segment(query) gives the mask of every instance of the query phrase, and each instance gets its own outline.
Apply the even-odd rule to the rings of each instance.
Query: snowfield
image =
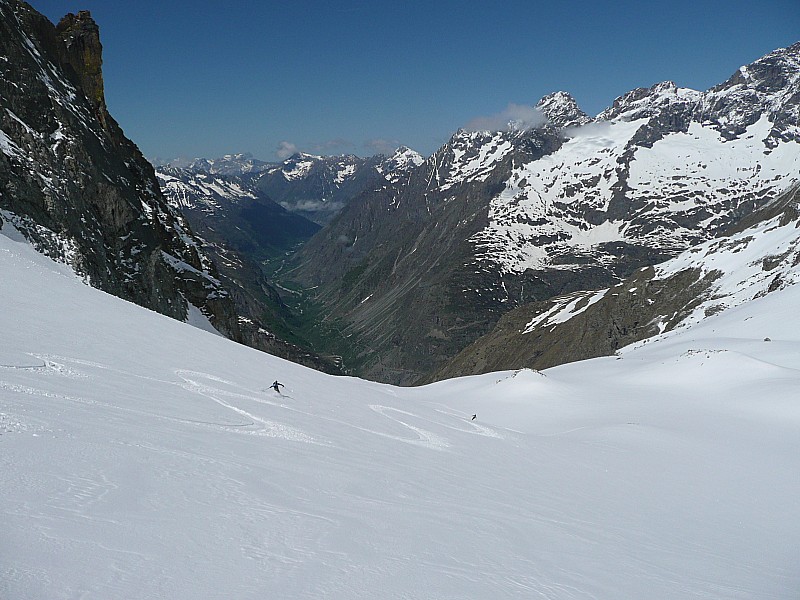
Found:
[[[451,599],[794,599],[800,592],[800,289],[794,285],[609,357],[543,371],[501,372],[408,389],[321,374],[158,315],[84,285],[73,273],[31,250],[6,223],[0,233],[0,499],[0,597],[12,599],[204,598]],[[275,378],[287,385],[280,396],[267,387]]]

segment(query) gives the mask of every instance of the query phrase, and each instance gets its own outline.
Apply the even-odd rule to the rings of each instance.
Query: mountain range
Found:
[[[264,196],[281,205],[284,209],[322,225],[327,224],[344,206],[349,200],[363,191],[398,181],[409,171],[420,165],[424,159],[416,152],[406,147],[399,147],[394,153],[363,158],[353,155],[321,156],[298,152],[278,163],[271,163],[255,159],[248,153],[229,155],[217,159],[201,158],[168,161],[154,160],[157,170],[166,174],[182,173],[184,178],[194,175],[232,178],[251,193]]]
[[[445,146],[396,184],[359,195],[292,258],[289,276],[311,291],[327,321],[334,322],[353,350],[350,359],[363,376],[396,383],[413,383],[429,376],[467,345],[489,332],[503,315],[518,306],[584,290],[599,290],[618,284],[637,270],[669,259],[693,245],[722,234],[741,219],[781,196],[800,179],[800,130],[797,123],[800,100],[800,43],[771,53],[734,73],[728,80],[702,93],[667,82],[630,91],[593,119],[581,111],[572,97],[562,91],[544,97],[537,105],[543,116],[543,125],[522,130],[511,124],[505,131],[458,131]]]
[[[638,324],[623,326],[619,318],[607,313],[568,345],[527,323],[578,298],[595,298],[585,315],[598,314],[609,302],[599,296],[692,247],[727,234],[779,204],[790,207],[800,171],[800,44],[777,50],[736,71],[728,80],[702,93],[665,82],[624,94],[598,115],[589,117],[566,91],[548,94],[534,106],[542,118],[534,125],[512,122],[502,131],[460,130],[427,160],[404,146],[391,156],[359,157],[297,154],[275,164],[244,154],[158,165],[158,175],[106,110],[99,31],[88,13],[71,14],[55,26],[22,1],[2,2],[4,55],[0,123],[0,204],[3,216],[44,252],[69,264],[92,285],[181,320],[206,322],[228,337],[319,368],[404,385],[517,364],[534,367],[613,351],[621,344],[652,333],[651,315],[618,307]],[[507,333],[512,322],[517,339],[505,353],[492,350],[498,327]],[[693,298],[673,301],[678,315],[687,313]],[[561,347],[557,352],[543,351],[538,345]],[[599,341],[607,331],[624,331]]]

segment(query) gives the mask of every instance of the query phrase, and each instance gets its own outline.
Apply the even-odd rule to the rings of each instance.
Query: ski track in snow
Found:
[[[385,406],[377,405],[370,405],[369,408],[377,413],[390,419],[415,433],[418,437],[417,440],[404,438],[374,431],[371,432],[386,437],[436,450],[444,450],[450,447],[451,443],[447,439],[422,428],[416,427],[397,417],[390,416],[386,413],[395,413],[409,417],[418,418],[416,415],[406,411]]]
[[[192,426],[217,428],[240,434],[279,438],[295,442],[329,445],[335,445],[331,440],[322,440],[286,423],[266,418],[239,405],[246,402],[264,405],[299,414],[312,419],[330,422],[380,437],[437,451],[447,451],[454,442],[445,434],[411,424],[410,420],[461,433],[499,439],[505,439],[496,429],[467,420],[451,411],[436,409],[427,417],[389,406],[369,405],[370,410],[410,432],[410,436],[399,435],[377,427],[365,427],[343,420],[306,411],[285,403],[268,400],[263,397],[264,391],[246,390],[235,382],[213,374],[181,369],[174,370],[179,382],[136,374],[93,361],[43,353],[30,353],[30,356],[42,361],[41,365],[0,365],[0,369],[27,369],[36,371],[43,375],[53,375],[71,379],[89,379],[93,376],[88,371],[95,369],[112,372],[123,377],[179,387],[218,405],[242,419],[197,420],[144,411],[121,405],[62,394],[44,389],[10,383],[0,379],[0,388],[22,394],[75,402]],[[294,399],[284,393],[279,398]],[[437,413],[445,418],[434,418]]]
[[[215,382],[231,386],[237,385],[214,375],[191,371],[177,370],[176,373],[183,381],[182,387],[188,391],[196,393],[239,415],[251,420],[252,424],[257,424],[255,429],[244,428],[235,430],[236,432],[269,437],[275,437],[298,442],[313,443],[314,439],[302,431],[288,425],[260,417],[254,413],[247,411],[225,401],[220,397],[228,397],[249,400],[256,400],[255,396],[231,392],[208,385],[199,383],[195,378],[203,378]]]

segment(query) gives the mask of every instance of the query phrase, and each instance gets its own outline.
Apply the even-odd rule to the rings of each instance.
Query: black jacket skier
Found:
[[[276,391],[276,392],[280,393],[279,385],[281,387],[283,387],[285,386],[277,381],[277,380],[273,382],[273,383],[270,387]]]

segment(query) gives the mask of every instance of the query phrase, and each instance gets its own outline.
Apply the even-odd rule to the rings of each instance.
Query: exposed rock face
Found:
[[[100,109],[105,109],[105,101],[102,71],[102,46],[100,42],[99,29],[88,11],[81,11],[77,15],[69,13],[60,21],[56,28],[56,35],[62,49],[61,55],[62,61],[70,66],[78,78],[79,86],[84,92],[88,100]]]
[[[312,290],[327,322],[334,322],[353,348],[352,363],[363,376],[396,383],[411,383],[436,370],[451,356],[491,328],[504,313],[523,304],[581,290],[600,289],[615,285],[643,267],[658,263],[718,234],[800,181],[800,130],[797,119],[800,96],[800,43],[774,52],[741,69],[725,83],[702,93],[666,82],[630,91],[594,119],[589,119],[565,92],[548,95],[537,104],[548,119],[546,125],[530,131],[457,132],[449,143],[398,183],[359,196],[299,253],[291,276]]]
[[[464,375],[509,369],[528,368],[543,369],[569,362],[613,354],[618,348],[660,333],[658,318],[664,314],[674,314],[673,326],[695,306],[705,300],[714,274],[704,274],[699,270],[686,270],[665,280],[654,280],[654,269],[646,267],[615,287],[597,292],[579,292],[538,303],[526,304],[504,315],[492,331],[463,350],[443,368],[422,381],[428,382]],[[548,319],[564,311],[570,318],[564,321]]]
[[[161,194],[152,168],[107,112],[103,94],[101,46],[96,25],[87,12],[67,16],[57,27],[20,0],[0,0],[0,206],[4,220],[13,222],[41,250],[70,265],[96,287],[180,320],[187,318],[188,302],[199,308],[220,332],[234,339],[243,339],[233,306],[211,260],[205,256],[180,215],[169,208]]]

